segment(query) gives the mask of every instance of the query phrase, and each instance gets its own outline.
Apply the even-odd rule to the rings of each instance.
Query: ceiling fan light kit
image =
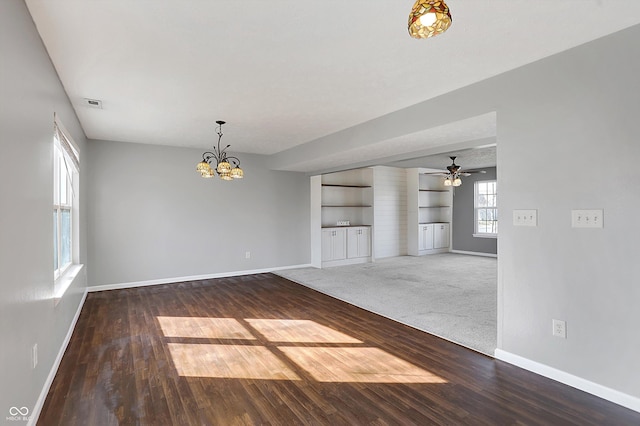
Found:
[[[408,30],[411,37],[419,39],[433,37],[443,33],[450,27],[452,20],[449,8],[444,1],[438,0],[417,0],[415,3],[409,16],[408,25]]]
[[[448,172],[444,172],[426,173],[428,175],[438,175],[446,177],[443,183],[445,187],[458,187],[462,185],[462,176],[468,176],[474,173],[487,173],[483,170],[467,170],[461,171],[461,166],[455,164],[456,155],[448,157],[452,160],[452,164],[447,167]]]
[[[213,147],[213,151],[208,151],[204,152],[202,161],[197,164],[196,171],[200,173],[203,178],[210,178],[215,177],[216,173],[222,180],[229,181],[236,179],[242,179],[244,175],[243,171],[240,167],[240,160],[236,157],[227,155],[226,150],[230,145],[221,149],[220,145],[221,139],[223,135],[222,130],[222,126],[226,121],[215,121],[218,125],[216,133],[218,134],[218,145]]]

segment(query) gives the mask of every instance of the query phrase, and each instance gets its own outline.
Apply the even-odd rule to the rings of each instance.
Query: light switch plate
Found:
[[[603,211],[601,208],[596,210],[572,210],[572,228],[603,228]]]
[[[522,226],[537,227],[537,210],[533,209],[527,210],[513,210],[513,222],[514,226]]]

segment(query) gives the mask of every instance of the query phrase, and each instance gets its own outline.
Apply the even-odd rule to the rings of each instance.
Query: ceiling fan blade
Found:
[[[487,172],[484,170],[466,170],[461,173],[472,174],[479,173],[483,174]]]
[[[433,172],[429,173],[422,173],[425,175],[434,175],[445,176],[449,176],[449,173],[445,172]]]

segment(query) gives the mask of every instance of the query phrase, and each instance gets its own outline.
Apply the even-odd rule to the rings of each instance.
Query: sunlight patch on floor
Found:
[[[384,351],[378,348],[364,347],[341,347],[337,348],[323,347],[279,347],[289,358],[312,375],[314,379],[320,382],[348,382],[371,383],[448,383],[444,379]]]
[[[319,382],[378,383],[448,383],[444,379],[391,354],[379,348],[371,347],[363,342],[339,331],[310,320],[278,319],[247,319],[192,317],[176,317],[158,316],[158,321],[165,336],[175,338],[232,339],[245,340],[245,344],[181,343],[167,343],[175,368],[180,376],[237,379],[290,380],[302,380],[288,365],[294,364]],[[257,342],[264,342],[263,338],[270,342],[261,345]],[[241,321],[247,322],[246,328]],[[344,347],[336,344],[353,346]]]
[[[361,341],[331,328],[310,320],[274,319],[245,319],[249,324],[259,332],[268,340],[272,342],[313,343],[363,343]]]
[[[167,337],[198,338],[233,339],[257,340],[238,320],[231,318],[188,317],[178,317],[158,316],[157,318],[163,333]]]
[[[244,379],[285,380],[300,380],[300,378],[270,351],[265,347],[259,346],[237,345],[189,344],[169,343],[168,346],[175,366],[179,376],[198,377]]]

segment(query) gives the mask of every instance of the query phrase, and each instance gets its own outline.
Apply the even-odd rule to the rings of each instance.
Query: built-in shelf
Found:
[[[331,187],[350,188],[371,188],[371,186],[369,185],[356,185],[336,184],[323,184],[320,186],[325,187]]]
[[[327,208],[341,208],[345,207],[350,208],[360,208],[373,207],[370,205],[323,205],[320,207]]]
[[[450,192],[450,190],[446,190],[432,189],[419,189],[420,192]]]
[[[321,227],[322,229],[337,228],[345,228],[364,227],[371,227],[371,225],[361,224],[352,224],[348,225],[326,225]]]
[[[419,208],[449,208],[452,206],[444,205],[441,205],[437,206],[419,206]]]

